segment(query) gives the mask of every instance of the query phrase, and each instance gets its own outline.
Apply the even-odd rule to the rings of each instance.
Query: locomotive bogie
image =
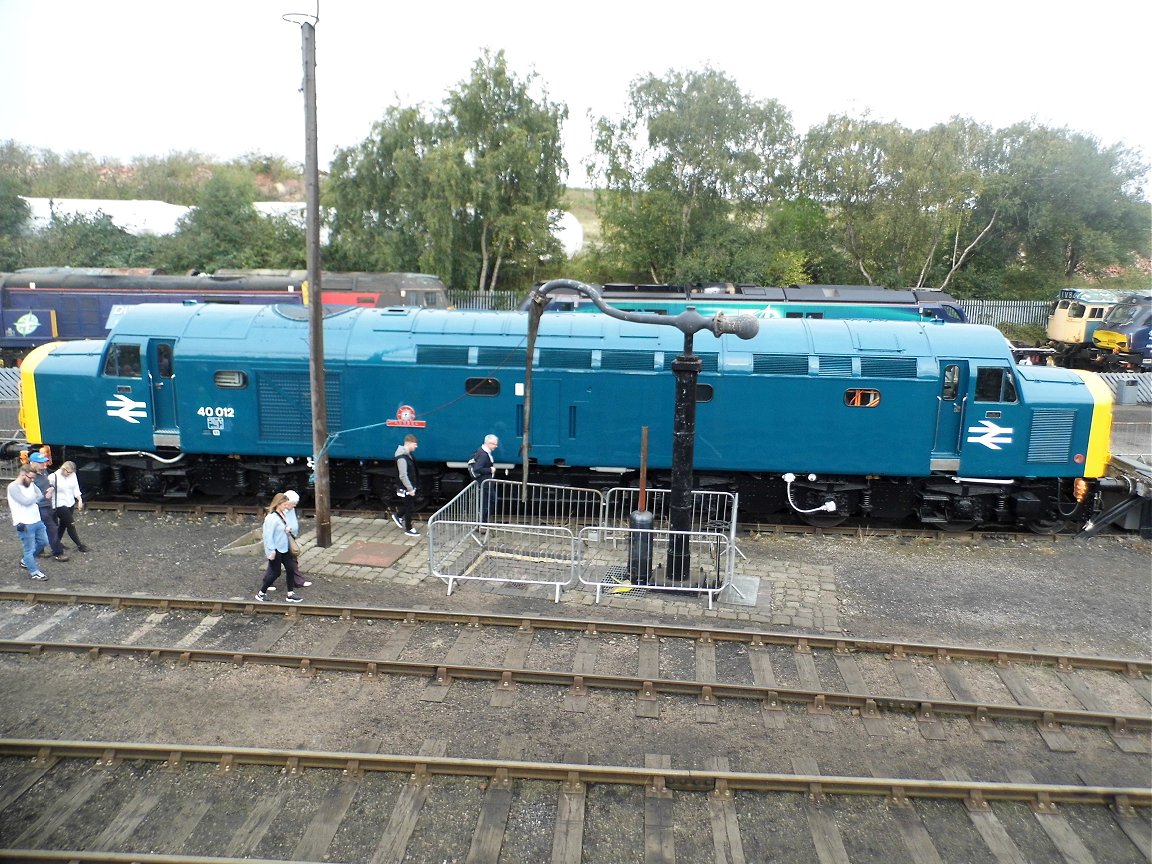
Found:
[[[1111,418],[1111,392],[1093,373],[1016,365],[999,331],[976,325],[881,321],[776,320],[762,322],[759,336],[746,341],[697,333],[693,347],[703,366],[697,380],[694,435],[695,486],[739,492],[742,514],[789,513],[824,525],[848,518],[917,518],[931,525],[1048,524],[1072,510],[1065,484],[1104,473]],[[324,326],[328,453],[332,499],[374,498],[391,504],[394,492],[393,450],[407,431],[418,434],[422,493],[427,502],[448,500],[469,482],[462,464],[487,432],[502,438],[498,461],[517,468],[528,422],[530,475],[541,483],[602,488],[637,484],[642,428],[649,428],[649,486],[670,484],[676,377],[670,369],[685,346],[674,328],[626,323],[601,315],[544,316],[533,357],[531,418],[526,417],[525,313],[347,309],[326,315]],[[92,456],[101,488],[118,495],[267,495],[284,488],[308,489],[312,443],[307,313],[302,307],[216,308],[154,305],[129,309],[105,342],[56,343],[33,351],[22,373],[24,424],[28,437]],[[111,359],[136,352],[141,369]]]

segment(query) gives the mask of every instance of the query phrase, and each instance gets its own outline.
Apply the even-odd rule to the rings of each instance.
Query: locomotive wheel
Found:
[[[1059,533],[1069,526],[1068,520],[1056,519],[1035,519],[1024,522],[1024,527],[1034,533],[1042,535],[1054,535]]]
[[[836,527],[844,523],[848,517],[848,513],[825,513],[803,514],[799,514],[802,521],[814,527],[823,528],[827,528]]]

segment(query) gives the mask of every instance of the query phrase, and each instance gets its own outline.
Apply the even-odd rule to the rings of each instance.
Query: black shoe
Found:
[[[69,555],[62,553],[61,554],[53,555],[53,560],[60,562],[65,562],[69,560]]]
[[[22,558],[17,560],[20,567],[26,570],[28,569]]]
[[[285,600],[289,603],[299,603],[303,602],[303,598],[299,595],[294,592],[288,592],[285,597]]]
[[[264,592],[260,591],[255,595],[255,599],[261,602],[266,602],[268,598]]]
[[[89,547],[81,544],[76,547],[77,551],[81,553],[86,553],[89,551]]]

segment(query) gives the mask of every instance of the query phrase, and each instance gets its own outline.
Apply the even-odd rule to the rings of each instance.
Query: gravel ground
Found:
[[[834,574],[841,630],[852,637],[974,644],[1145,658],[1152,640],[1152,544],[1128,533],[1081,540],[1070,538],[947,540],[787,536],[740,537],[740,549],[751,558],[750,570],[768,573],[792,562],[829,568]],[[69,562],[44,561],[50,581],[33,584],[18,566],[19,544],[13,535],[7,540],[11,565],[0,587],[64,591],[117,592],[204,597],[248,598],[258,586],[264,564],[257,550],[250,559],[220,552],[260,524],[255,517],[229,518],[91,511],[82,517],[78,527],[90,553],[71,551]],[[603,617],[630,620],[670,618],[647,603],[631,607],[614,599],[611,610],[548,601],[516,592],[487,592],[465,585],[448,597],[441,582],[428,576],[416,584],[372,574],[360,579],[324,579],[306,593],[306,600],[327,605],[391,606],[512,614],[531,613],[549,617]],[[423,541],[407,552],[407,558],[425,555]],[[305,540],[314,523],[307,516],[301,523]],[[685,603],[674,603],[681,624]]]
[[[671,754],[674,767],[702,767],[716,754],[730,755],[734,770],[793,771],[796,757],[814,757],[825,774],[887,773],[939,778],[941,765],[966,764],[982,779],[1005,779],[1006,770],[1025,767],[1044,782],[1075,782],[1075,771],[1086,762],[1103,776],[1135,784],[1145,781],[1148,759],[1121,754],[1102,734],[1073,729],[1077,754],[1052,753],[1027,724],[1007,725],[1007,742],[994,748],[981,743],[967,721],[947,721],[947,741],[925,742],[911,717],[891,717],[891,736],[872,739],[842,719],[833,734],[813,734],[803,708],[789,706],[784,730],[767,729],[755,704],[721,704],[715,723],[700,723],[695,701],[662,696],[660,724],[637,717],[632,696],[593,692],[584,715],[565,710],[563,690],[521,686],[510,709],[491,710],[492,685],[457,681],[443,704],[422,699],[427,683],[420,679],[327,674],[310,676],[272,667],[235,668],[199,663],[176,671],[145,660],[116,659],[96,664],[81,656],[0,656],[0,736],[135,740],[360,751],[370,743],[384,752],[417,752],[428,739],[444,739],[449,755],[493,756],[511,732],[521,736],[524,758],[550,760],[571,752],[584,752],[594,764],[642,764],[646,753]],[[1135,537],[1084,540],[944,541],[786,537],[741,539],[741,549],[768,568],[796,561],[831,568],[835,578],[841,628],[852,637],[974,644],[1146,658],[1152,629],[1152,545]],[[7,540],[11,566],[0,588],[249,598],[258,584],[262,561],[219,552],[256,526],[256,520],[95,512],[83,517],[80,536],[92,549],[65,562],[45,561],[48,583],[34,583],[15,565],[19,550],[14,535]],[[441,582],[428,578],[418,583],[361,579],[323,579],[307,592],[307,600],[328,605],[374,605],[549,616],[661,619],[661,613],[629,614],[625,606],[606,609],[465,587],[448,597]],[[693,659],[687,645],[664,639],[662,673],[693,678]],[[428,837],[411,860],[440,861],[446,838]],[[538,634],[528,665],[549,667],[548,633]],[[597,851],[591,826],[587,861],[621,860],[612,849]],[[594,799],[588,825],[621,812]],[[884,827],[870,821],[863,840],[884,847]],[[765,825],[791,824],[793,815],[766,812]],[[599,647],[599,662],[610,661],[617,647],[607,638]],[[797,854],[780,860],[810,860],[801,834]],[[475,818],[447,820],[468,835]],[[724,645],[718,652],[720,678],[725,670]],[[441,649],[447,651],[455,634],[446,631]],[[732,626],[706,617],[701,602],[699,621]],[[423,555],[426,547],[417,544],[407,555]],[[689,623],[678,610],[674,623]],[[783,798],[776,808],[796,806]]]

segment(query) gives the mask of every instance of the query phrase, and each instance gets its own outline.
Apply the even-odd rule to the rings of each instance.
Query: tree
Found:
[[[93,216],[61,214],[53,212],[48,225],[40,231],[27,237],[24,241],[19,267],[51,266],[119,268],[151,266],[155,252],[155,238],[134,236],[116,226],[106,214],[98,213]]]
[[[534,98],[535,74],[521,81],[509,71],[503,51],[493,56],[486,51],[473,67],[471,79],[460,84],[435,111],[395,106],[373,127],[372,135],[358,146],[338,152],[333,164],[326,203],[332,209],[330,264],[353,269],[414,270],[438,274],[454,287],[497,288],[509,265],[529,275],[541,257],[556,255],[560,250],[550,231],[560,204],[565,163],[561,153],[561,127],[568,109],[549,102],[546,92]]]
[[[923,131],[911,131],[897,124],[837,116],[807,132],[801,154],[800,189],[826,207],[840,246],[852,260],[858,276],[869,284],[944,288],[977,250],[998,217],[996,207],[978,215],[975,206],[985,187],[981,168],[989,130],[959,118]]]
[[[776,100],[758,102],[741,92],[731,78],[708,68],[702,72],[670,72],[663,78],[650,77],[636,80],[630,88],[630,104],[622,118],[600,118],[596,125],[595,158],[588,167],[589,177],[604,190],[596,198],[608,255],[626,270],[655,282],[732,279],[738,266],[733,257],[747,242],[755,242],[757,223],[769,205],[788,196],[795,142],[790,116]]]
[[[1142,184],[1148,170],[1133,151],[1118,145],[1103,148],[1094,138],[1064,129],[1052,129],[1025,123],[1001,131],[1000,176],[1005,213],[1004,226],[1005,253],[1014,255],[1026,268],[1066,280],[1078,274],[1099,274],[1110,265],[1128,263],[1132,252],[1149,256],[1152,219]]]
[[[182,219],[174,236],[163,241],[159,254],[162,268],[173,272],[199,270],[210,272],[223,268],[298,268],[305,259],[304,229],[283,218],[265,218],[252,207],[256,188],[246,180],[221,172],[213,176],[205,185],[197,206]]]
[[[19,183],[15,178],[0,174],[0,270],[13,270],[21,266],[21,242],[30,214],[30,209],[19,193]]]

